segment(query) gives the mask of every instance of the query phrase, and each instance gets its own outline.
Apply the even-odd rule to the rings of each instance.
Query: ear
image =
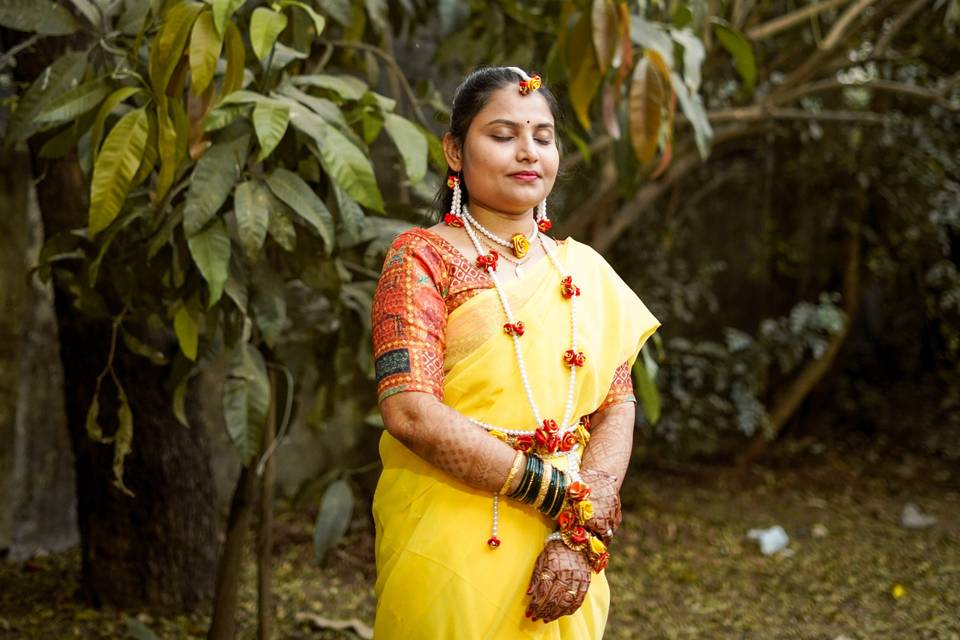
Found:
[[[448,132],[444,134],[442,141],[444,154],[448,165],[451,171],[456,172],[460,172],[463,164],[462,159],[462,148],[451,133]]]

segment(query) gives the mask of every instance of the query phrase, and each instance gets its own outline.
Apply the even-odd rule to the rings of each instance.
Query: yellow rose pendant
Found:
[[[518,258],[523,258],[527,253],[529,249],[529,242],[524,234],[520,233],[516,233],[511,238],[513,245],[513,253]]]

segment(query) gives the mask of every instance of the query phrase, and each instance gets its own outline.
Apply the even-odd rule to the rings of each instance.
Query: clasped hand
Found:
[[[536,560],[527,592],[531,599],[525,615],[535,621],[540,620],[546,623],[575,612],[582,604],[590,584],[592,568],[585,553],[568,548],[561,540],[549,541]],[[584,526],[592,533],[607,542],[612,534],[619,528],[622,518],[621,505],[616,477],[603,471],[587,469],[581,472],[581,479],[592,489],[589,498],[593,505],[593,515]]]

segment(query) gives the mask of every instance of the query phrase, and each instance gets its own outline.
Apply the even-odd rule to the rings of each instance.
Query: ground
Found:
[[[651,466],[633,473],[624,488],[625,522],[616,539],[608,572],[613,595],[606,638],[678,638],[835,639],[914,638],[960,639],[960,468],[948,461],[905,451],[887,443],[857,444],[833,453],[818,453],[820,444],[803,440],[779,444],[774,457],[741,477],[728,466],[698,464]],[[311,547],[311,513],[285,507],[278,515],[275,578],[278,606],[276,638],[356,638],[353,632],[317,628],[304,618],[310,615],[334,621],[354,618],[370,626],[373,618],[372,537],[362,525],[337,547],[325,568],[315,564]],[[0,638],[145,638],[144,625],[161,638],[202,638],[207,624],[205,615],[167,619],[85,607],[76,600],[80,556],[72,552],[14,565],[0,563]],[[764,528],[780,524],[791,538],[787,552],[767,557],[744,535],[750,528]],[[247,564],[242,595],[241,639],[255,637],[254,568]],[[900,512],[908,501],[939,519],[930,529],[912,530],[900,526]],[[139,622],[140,635],[128,635]]]

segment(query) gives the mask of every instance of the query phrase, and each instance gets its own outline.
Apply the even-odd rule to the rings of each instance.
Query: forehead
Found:
[[[525,96],[520,95],[518,85],[514,84],[496,90],[491,95],[485,106],[477,113],[472,124],[482,126],[496,119],[504,119],[522,123],[529,120],[532,124],[547,123],[554,124],[554,119],[547,101],[541,93],[533,92]]]

